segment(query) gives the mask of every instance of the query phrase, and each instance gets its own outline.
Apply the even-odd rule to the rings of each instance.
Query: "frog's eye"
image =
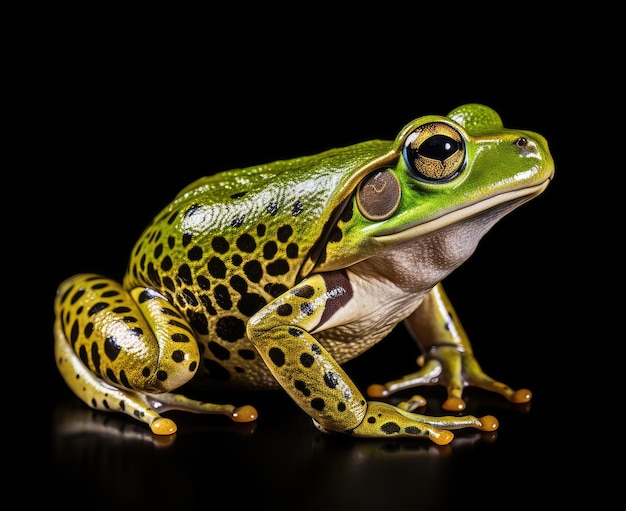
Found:
[[[456,177],[463,170],[466,161],[465,152],[464,138],[453,128],[449,124],[434,122],[422,126],[411,133],[406,139],[403,151],[405,161],[415,178],[428,182],[447,182]]]

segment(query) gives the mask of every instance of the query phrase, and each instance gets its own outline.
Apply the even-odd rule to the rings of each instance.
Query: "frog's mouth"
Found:
[[[393,230],[374,236],[376,241],[386,245],[393,245],[415,239],[453,225],[458,224],[468,219],[483,215],[487,212],[491,212],[493,217],[499,219],[525,203],[540,195],[547,187],[552,179],[548,178],[543,182],[532,187],[519,189],[499,194],[463,207],[445,212],[441,215],[423,222],[412,225],[401,230]]]

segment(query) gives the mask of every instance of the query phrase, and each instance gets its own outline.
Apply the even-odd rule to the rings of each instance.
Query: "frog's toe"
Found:
[[[450,443],[454,439],[454,435],[451,431],[445,430],[429,430],[428,435],[429,439],[438,445],[446,445]]]
[[[519,389],[512,394],[509,398],[510,401],[516,404],[521,404],[529,402],[532,398],[532,392],[527,389]]]
[[[169,435],[173,434],[177,431],[177,427],[174,421],[167,418],[159,417],[153,421],[150,425],[152,432],[157,435]]]
[[[243,405],[243,406],[235,408],[231,414],[231,419],[235,422],[242,423],[254,421],[258,418],[258,413],[255,407],[248,405]]]
[[[462,411],[466,409],[466,404],[464,400],[458,397],[453,397],[448,398],[442,405],[442,409],[449,411]]]
[[[495,431],[499,426],[499,422],[494,416],[488,415],[479,419],[478,429],[482,431]]]
[[[373,384],[368,387],[366,392],[369,397],[376,398],[381,398],[388,397],[391,393],[384,385],[380,384]]]

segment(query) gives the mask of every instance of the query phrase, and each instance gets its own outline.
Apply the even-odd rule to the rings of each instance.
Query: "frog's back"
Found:
[[[303,265],[312,269],[325,241],[334,235],[332,227],[338,219],[355,186],[371,163],[373,151],[383,156],[389,151],[390,142],[371,141],[317,155],[224,172],[199,179],[181,191],[144,232],[135,246],[124,281],[126,289],[143,286],[159,290],[187,317],[201,345],[204,364],[213,377],[231,381],[240,379],[247,385],[254,379],[262,387],[273,382],[266,370],[258,366],[254,351],[245,334],[247,320],[269,302],[289,289],[302,277]]]

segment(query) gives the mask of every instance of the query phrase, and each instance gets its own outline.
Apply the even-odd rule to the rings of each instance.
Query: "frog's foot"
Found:
[[[450,411],[461,411],[466,408],[466,404],[462,397],[463,389],[469,385],[500,394],[512,403],[521,404],[529,402],[532,397],[531,391],[524,388],[516,390],[501,382],[497,381],[485,374],[472,354],[461,350],[454,346],[437,346],[431,350],[427,359],[417,360],[423,363],[421,369],[396,380],[381,384],[374,384],[367,389],[367,393],[370,397],[379,398],[387,397],[401,390],[422,386],[444,385],[447,390],[447,398],[442,405],[443,409]]]
[[[483,431],[495,431],[499,425],[497,419],[491,415],[480,418],[470,416],[454,417],[450,416],[436,417],[417,414],[406,411],[384,402],[370,401],[367,405],[367,412],[360,424],[355,429],[345,432],[356,437],[381,438],[398,437],[421,437],[429,439],[438,445],[445,445],[453,441],[454,435],[450,430],[465,428],[473,428]],[[315,421],[313,422],[320,431],[329,432]]]
[[[225,415],[235,422],[240,423],[250,422],[258,419],[258,412],[252,405],[245,405],[237,407],[230,404],[219,404],[209,403],[191,399],[182,395],[173,393],[165,393],[163,394],[151,394],[146,397],[147,404],[153,410],[157,410],[160,412],[171,410],[177,410],[202,414],[218,414]],[[150,426],[153,433],[162,435],[171,434],[176,431],[176,426],[172,420],[159,417],[151,422]]]

